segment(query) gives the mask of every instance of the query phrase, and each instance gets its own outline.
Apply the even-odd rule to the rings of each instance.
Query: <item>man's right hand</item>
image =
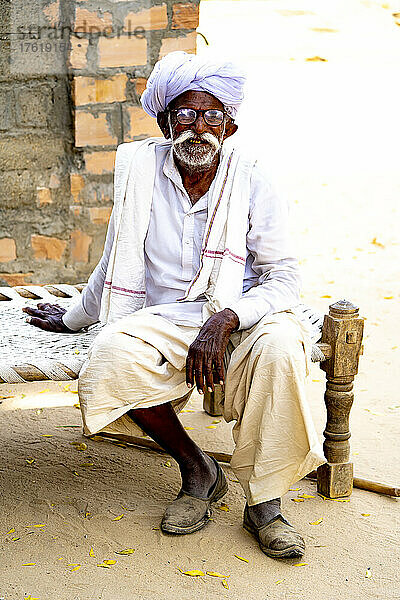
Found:
[[[67,327],[66,327],[62,320],[62,316],[68,311],[56,304],[44,303],[38,303],[37,308],[25,307],[21,310],[31,316],[29,323],[44,330],[52,332],[63,333],[76,333]]]

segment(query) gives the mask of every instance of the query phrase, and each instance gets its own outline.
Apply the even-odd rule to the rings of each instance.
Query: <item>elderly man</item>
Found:
[[[210,519],[212,503],[223,497],[229,487],[221,467],[194,443],[175,415],[184,406],[194,388],[201,394],[214,388],[214,381],[225,386],[224,418],[236,421],[233,431],[235,445],[231,466],[246,495],[244,527],[253,534],[267,556],[282,558],[303,556],[304,540],[281,514],[280,497],[299,479],[324,462],[305,399],[304,384],[310,352],[310,332],[295,312],[299,301],[297,261],[291,256],[288,238],[286,206],[277,198],[256,160],[224,147],[224,141],[236,132],[235,115],[243,97],[244,76],[230,63],[215,64],[182,52],[172,52],[156,64],[141,100],[144,110],[157,120],[164,137],[124,144],[117,148],[114,205],[102,259],[90,278],[79,304],[66,312],[55,305],[39,305],[37,309],[27,308],[32,324],[52,331],[74,331],[100,320],[106,324],[94,342],[78,381],[85,433],[107,432],[149,435],[178,462],[183,487],[162,518],[161,528],[165,533],[185,534],[200,530]]]

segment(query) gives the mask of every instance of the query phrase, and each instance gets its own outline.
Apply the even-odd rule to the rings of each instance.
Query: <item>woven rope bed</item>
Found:
[[[47,332],[32,326],[26,322],[26,314],[21,311],[23,306],[35,306],[39,302],[57,303],[64,308],[68,308],[76,303],[84,286],[75,286],[64,284],[37,286],[0,287],[0,346],[1,350],[0,371],[0,383],[21,383],[38,380],[54,380],[59,381],[76,379],[87,355],[88,350],[93,340],[99,331],[101,326],[97,324],[85,331],[69,334]]]
[[[85,284],[78,285],[55,284],[42,286],[0,287],[0,383],[12,384],[44,380],[63,381],[77,379],[91,343],[102,327],[98,323],[85,330],[72,334],[58,334],[44,331],[30,325],[21,309],[25,306],[34,306],[39,302],[57,303],[66,309],[76,303]],[[324,448],[327,463],[318,468],[317,479],[318,491],[326,497],[337,498],[350,495],[353,484],[353,465],[349,461],[349,417],[353,399],[353,382],[358,369],[359,356],[362,350],[363,322],[358,313],[358,308],[350,302],[342,300],[329,306],[329,314],[315,321],[317,339],[321,330],[321,341],[312,346],[312,361],[319,362],[326,375],[326,388],[324,397],[327,413]],[[223,391],[217,384],[213,393],[205,392],[203,403],[204,410],[211,415],[222,415]],[[139,438],[131,439],[131,443],[143,445]],[[147,440],[147,446],[154,443]]]
[[[68,308],[77,302],[84,285],[53,284],[55,285],[34,286],[0,287],[0,329],[1,333],[0,344],[1,353],[0,366],[0,383],[21,383],[38,380],[72,380],[78,378],[80,370],[86,358],[89,347],[101,328],[100,324],[93,325],[88,330],[70,334],[58,334],[41,330],[32,326],[26,322],[26,315],[21,309],[25,306],[35,306],[39,302],[57,303],[64,308]],[[312,350],[312,361],[321,362],[330,356],[330,347],[326,344],[314,344]]]

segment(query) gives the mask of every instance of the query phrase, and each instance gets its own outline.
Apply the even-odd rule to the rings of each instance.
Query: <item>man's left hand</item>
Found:
[[[191,387],[196,384],[198,391],[203,395],[205,386],[210,391],[214,391],[214,372],[217,383],[224,384],[224,375],[223,358],[231,334],[239,325],[239,319],[235,312],[229,309],[225,309],[211,316],[201,328],[198,335],[189,348],[186,364],[186,381],[189,387]]]

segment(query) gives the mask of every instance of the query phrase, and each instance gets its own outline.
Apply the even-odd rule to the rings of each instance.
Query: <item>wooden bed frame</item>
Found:
[[[354,398],[353,383],[358,370],[359,357],[362,353],[363,319],[359,317],[359,309],[350,302],[343,299],[329,306],[329,314],[324,317],[321,341],[314,346],[314,361],[320,362],[320,367],[326,374],[326,388],[324,398],[327,412],[326,425],[324,432],[324,452],[327,462],[317,469],[317,491],[327,498],[337,498],[350,496],[353,485],[353,464],[349,461],[350,453],[350,439],[349,417]],[[57,380],[78,379],[80,367],[72,367],[59,360],[53,361],[55,376],[31,362],[18,361],[15,365],[12,360],[12,349],[8,348],[11,359],[3,371],[0,365],[0,383],[26,382],[52,379]],[[0,312],[16,294],[23,299],[39,301],[48,301],[49,294],[60,299],[71,299],[82,291],[84,284],[75,286],[55,285],[43,286],[17,286],[13,288],[0,288]],[[208,414],[215,416],[222,414],[223,392],[219,385],[213,393],[205,392],[203,407]],[[13,372],[15,378],[10,380],[3,373]],[[72,334],[64,334],[66,346]],[[89,335],[82,331],[78,336]],[[3,346],[2,356],[6,353]]]

